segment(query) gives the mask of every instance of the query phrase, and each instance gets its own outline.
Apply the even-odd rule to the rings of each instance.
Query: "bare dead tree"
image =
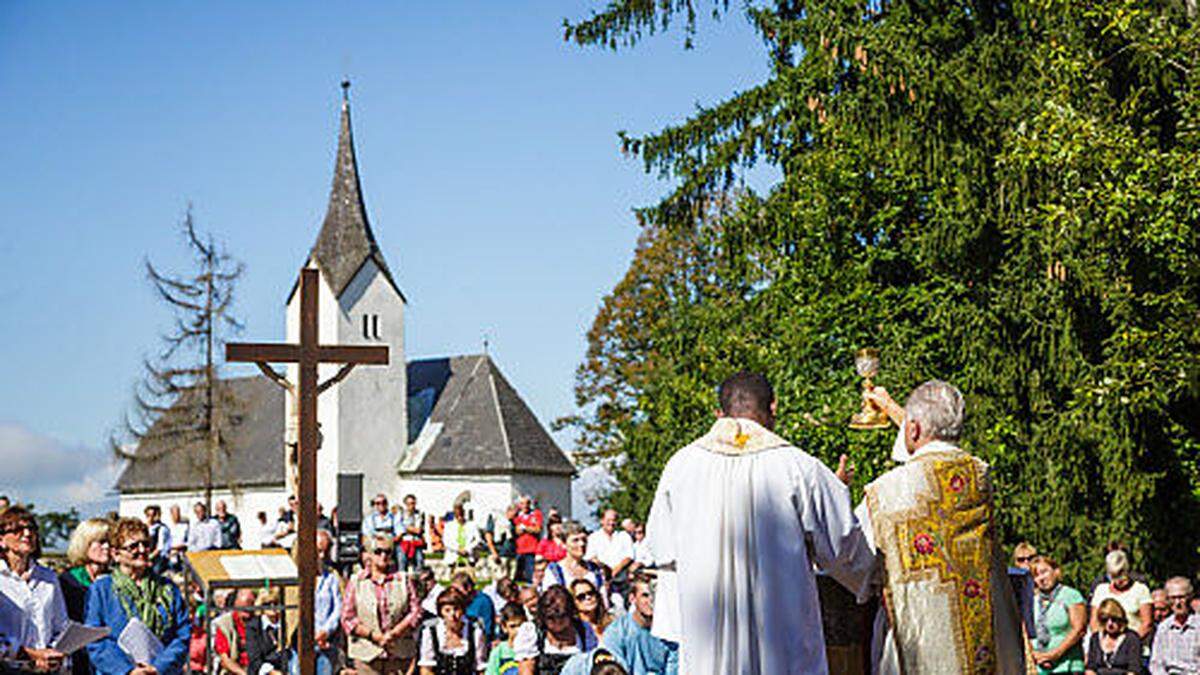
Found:
[[[240,419],[239,404],[231,389],[220,382],[220,358],[225,334],[240,332],[242,325],[231,313],[236,283],[245,267],[219,246],[211,235],[197,233],[190,204],[180,225],[186,245],[193,255],[194,271],[190,276],[164,274],[148,258],[144,261],[146,276],[156,294],[174,313],[174,327],[162,336],[163,348],[155,359],[144,358],[144,375],[134,388],[132,412],[125,421],[126,444],[114,437],[111,448],[119,457],[132,461],[151,460],[170,452],[185,452],[192,467],[200,470],[205,478],[205,502],[211,512],[216,467],[228,457],[228,432]]]

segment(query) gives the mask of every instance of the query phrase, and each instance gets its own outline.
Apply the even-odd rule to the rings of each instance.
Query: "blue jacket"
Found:
[[[111,631],[108,636],[88,645],[87,649],[95,672],[101,675],[125,675],[136,666],[118,645],[117,640],[127,623],[128,618],[113,590],[111,576],[105,576],[96,580],[88,590],[84,623],[89,626],[107,626]],[[186,605],[178,588],[171,584],[172,597],[170,609],[162,610],[168,614],[168,628],[158,637],[165,647],[152,663],[160,675],[181,675],[187,663],[191,626]]]
[[[489,643],[495,639],[495,612],[494,605],[490,597],[485,593],[477,591],[465,611],[465,615],[477,621]]]
[[[610,624],[605,631],[601,645],[620,658],[631,675],[668,674],[677,672],[677,664],[672,664],[672,645],[663,640],[652,635],[650,629],[643,627],[634,620],[632,608]]]

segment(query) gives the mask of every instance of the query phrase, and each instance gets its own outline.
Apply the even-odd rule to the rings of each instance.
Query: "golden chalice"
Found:
[[[873,389],[872,378],[878,374],[880,359],[879,350],[870,348],[865,348],[858,351],[855,358],[855,368],[858,375],[864,378],[862,386],[863,390],[862,408],[852,416],[849,427],[858,430],[884,429],[890,426],[890,421],[886,413],[878,406],[866,397],[866,393]]]

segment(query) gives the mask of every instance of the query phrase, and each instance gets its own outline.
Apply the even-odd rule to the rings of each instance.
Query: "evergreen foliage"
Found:
[[[956,383],[968,397],[968,449],[992,463],[1005,542],[1027,538],[1064,562],[1069,579],[1084,584],[1102,567],[1103,545],[1114,538],[1130,545],[1136,565],[1158,578],[1197,571],[1200,505],[1200,52],[1195,3],[1118,0],[1006,2],[786,1],[706,4],[696,0],[617,0],[589,19],[564,25],[567,40],[620,49],[681,21],[690,48],[699,16],[752,22],[772,67],[768,80],[669,128],[642,136],[621,134],[624,150],[641,158],[647,171],[675,181],[665,200],[637,212],[644,229],[632,265],[598,312],[576,382],[580,415],[562,421],[576,428],[585,458],[611,462],[618,483],[608,502],[644,517],[665,459],[711,424],[717,382],[743,367],[767,372],[779,394],[781,433],[831,465],[845,451],[858,463],[860,485],[887,469],[892,433],[852,432],[845,427],[860,395],[851,360],[856,349],[874,345],[884,354],[878,382],[901,397],[919,382],[936,377]],[[783,178],[765,195],[739,185],[742,170],[764,162],[780,168]]]

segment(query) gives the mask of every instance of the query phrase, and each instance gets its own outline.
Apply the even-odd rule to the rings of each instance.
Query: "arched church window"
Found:
[[[362,314],[362,330],[363,338],[367,340],[382,340],[379,329],[379,314]]]

